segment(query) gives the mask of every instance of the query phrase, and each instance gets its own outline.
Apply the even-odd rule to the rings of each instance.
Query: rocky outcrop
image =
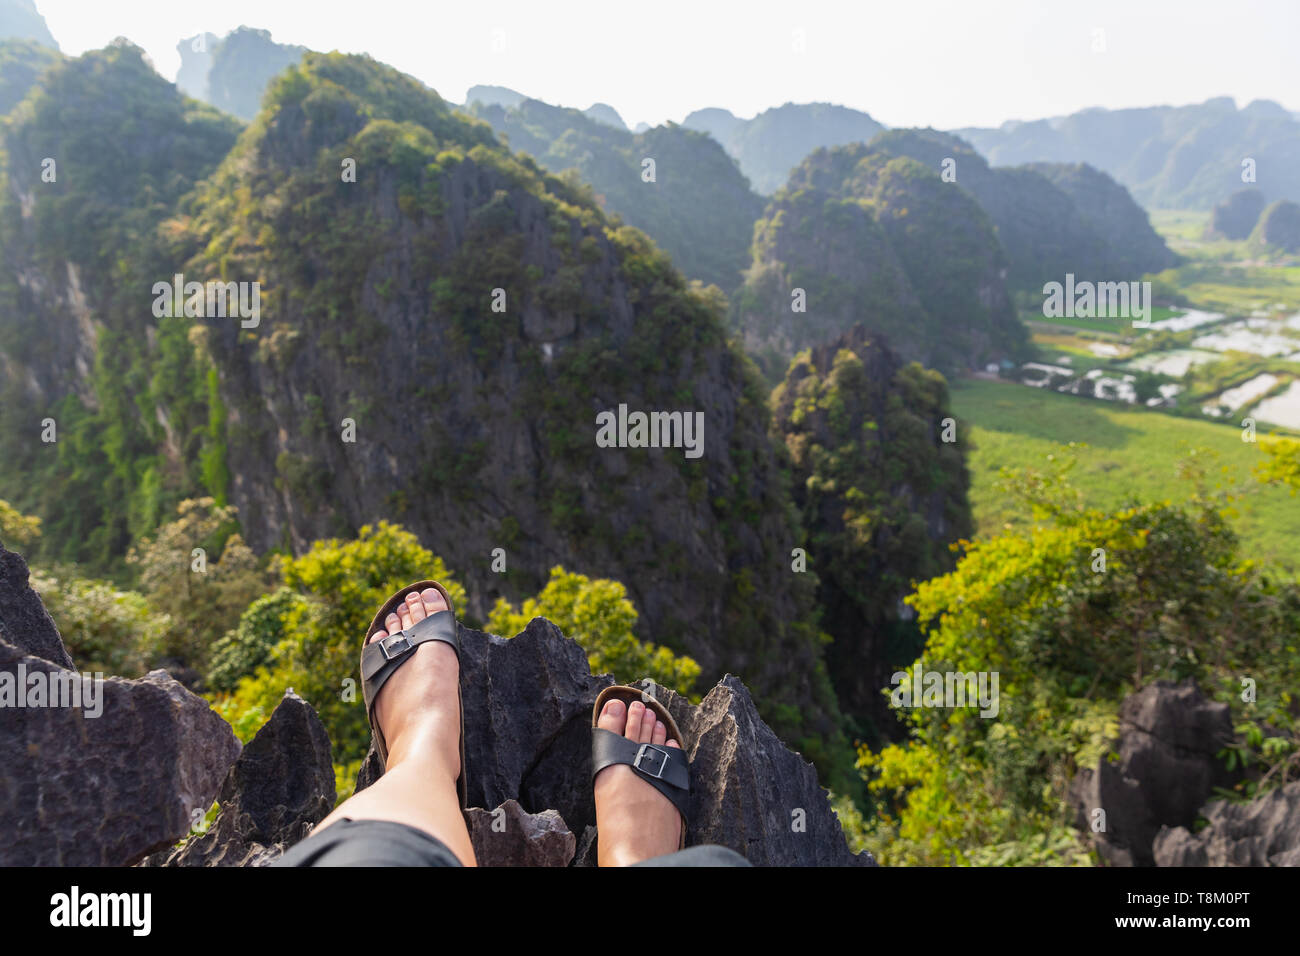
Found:
[[[1162,828],[1155,838],[1153,849],[1156,865],[1164,866],[1300,866],[1300,781],[1295,781],[1246,803],[1236,803],[1219,800],[1207,804],[1200,813],[1208,820],[1208,826],[1195,833],[1183,826]]]
[[[525,859],[553,865],[565,854],[552,845],[559,821],[525,821],[518,815],[556,811],[569,834],[584,836],[579,861],[594,859],[595,814],[590,775],[590,728],[592,703],[600,689],[612,682],[609,675],[591,676],[582,648],[540,617],[510,640],[462,627],[462,688],[465,713],[468,798],[472,807],[506,807],[505,836],[480,829],[491,824],[492,814],[480,809],[476,830],[492,859]],[[698,704],[650,682],[646,689],[669,708],[687,741],[694,786],[687,844],[713,843],[731,847],[758,865],[871,865],[870,854],[852,854],[811,764],[785,747],[758,715],[750,694],[739,680],[728,675]],[[358,791],[373,782],[380,772],[373,748],[356,783]],[[511,834],[533,834],[520,842]]]
[[[38,596],[27,584],[27,568],[21,557],[0,547],[0,833],[0,865],[125,865],[188,835],[196,810],[206,811],[240,748],[228,725],[205,702],[160,670],[138,680],[79,675],[70,669],[72,662]]]
[[[146,866],[229,866],[270,864],[328,814],[336,801],[330,743],[311,706],[290,691],[242,752],[227,723],[163,671],[140,680],[104,679],[101,714],[77,707],[9,707],[0,708],[0,831],[9,837],[0,847],[0,865],[127,865],[152,854]],[[585,651],[550,622],[537,617],[512,640],[461,627],[463,689],[471,834],[483,865],[562,866],[594,858],[595,818],[590,769],[591,703],[612,678],[590,674]],[[698,705],[650,682],[644,688],[668,706],[687,740],[694,782],[688,842],[723,844],[761,865],[871,865],[870,855],[851,853],[812,765],[785,747],[759,716],[745,686],[728,675]],[[67,655],[36,594],[26,584],[26,566],[19,557],[0,548],[0,624],[6,634]],[[72,675],[69,670],[0,639],[0,675]],[[220,810],[210,829],[175,848],[217,798]],[[357,780],[358,791],[377,779],[381,771],[372,748]]]
[[[557,811],[549,810],[529,815],[516,800],[508,800],[493,811],[473,807],[467,814],[470,834],[477,866],[568,866],[573,860],[577,840]]]
[[[6,550],[0,543],[0,638],[22,651],[63,668],[72,668],[73,664],[53,621],[39,598],[29,585],[29,567],[19,554]]]
[[[1103,757],[1095,769],[1084,769],[1074,781],[1072,797],[1080,830],[1091,835],[1099,855],[1113,866],[1150,866],[1156,863],[1153,845],[1162,828],[1191,827],[1214,788],[1231,786],[1233,780],[1216,754],[1234,739],[1228,705],[1207,700],[1190,679],[1181,684],[1158,681],[1127,697],[1121,707],[1119,760],[1113,763]],[[1093,831],[1096,809],[1104,810],[1104,830]]]
[[[190,839],[176,850],[155,856],[149,864],[172,866],[223,866],[268,865],[299,841],[335,807],[336,794],[330,742],[324,727],[309,703],[289,690],[268,720],[239,755],[217,794],[219,813],[207,831]]]
[[[188,835],[196,812],[208,809],[226,772],[238,754],[239,744],[227,724],[200,699],[161,670],[138,680],[104,679],[97,692],[102,712],[96,716],[85,705],[87,688],[82,685],[82,706],[3,707],[0,735],[0,830],[8,837],[0,846],[0,865],[127,865]],[[52,685],[53,680],[75,688],[81,677],[0,641],[0,673]]]

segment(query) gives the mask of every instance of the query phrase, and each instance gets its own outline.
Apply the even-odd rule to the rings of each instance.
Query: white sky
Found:
[[[241,24],[270,30],[275,40],[327,51],[364,52],[419,78],[449,100],[462,101],[470,85],[495,83],[556,104],[584,108],[597,100],[612,104],[629,124],[681,119],[693,109],[720,105],[743,117],[786,102],[830,101],[865,111],[888,125],[951,128],[1066,114],[1090,106],[1119,107],[1193,103],[1224,94],[1244,103],[1264,97],[1300,111],[1300,0],[859,0],[786,2],[702,0],[461,0],[457,3],[377,0],[35,0],[63,52],[76,55],[124,35],[146,50],[162,75],[174,80],[178,66],[177,40],[204,30],[222,35]],[[1105,52],[1093,52],[1095,30],[1103,31]],[[795,50],[802,30],[803,52]]]

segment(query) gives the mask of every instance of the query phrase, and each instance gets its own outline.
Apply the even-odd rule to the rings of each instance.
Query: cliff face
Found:
[[[751,189],[742,173],[713,138],[671,123],[634,134],[611,120],[525,98],[514,106],[473,100],[473,89],[468,112],[488,122],[513,150],[528,153],[552,173],[573,170],[593,188],[599,206],[648,234],[672,257],[674,263],[686,276],[714,284],[729,294],[738,284],[747,260],[753,225],[762,211],[762,200]],[[654,181],[644,180],[645,160],[654,160]]]
[[[741,355],[727,345],[717,303],[686,288],[684,280],[638,232],[610,224],[587,196],[497,145],[488,126],[459,115],[415,81],[363,58],[311,55],[274,85],[266,108],[217,172],[183,209],[188,278],[261,282],[262,315],[255,330],[227,320],[206,325],[207,347],[219,375],[230,482],[226,490],[254,547],[293,547],[385,517],[403,523],[457,570],[475,596],[469,611],[482,620],[498,594],[515,600],[540,588],[553,564],[622,580],[641,613],[646,637],[697,658],[709,679],[725,667],[745,676],[788,735],[833,738],[836,714],[811,620],[811,588],[788,568],[797,528],[769,440],[763,391]],[[601,448],[596,443],[597,414],[624,405],[630,410],[702,413],[702,457],[688,457],[686,448]],[[490,570],[495,548],[505,549],[507,574]],[[355,183],[340,175],[355,160]]]
[[[991,223],[971,197],[916,161],[859,145],[814,152],[795,170],[786,188],[774,198],[755,230],[754,261],[733,307],[733,319],[770,375],[778,376],[795,350],[822,342],[860,323],[875,331],[884,331],[901,355],[946,371],[974,367],[1021,351],[1026,334],[1012,311],[1004,281],[1006,261]],[[796,288],[804,290],[804,312],[798,309]]]
[[[6,424],[0,431],[0,485],[9,499],[44,518],[51,549],[43,557],[102,564],[162,511],[162,473],[177,490],[189,481],[183,458],[197,455],[195,430],[207,415],[194,405],[196,381],[183,328],[158,324],[151,311],[151,284],[172,274],[159,226],[180,196],[213,169],[234,141],[236,122],[182,96],[151,69],[139,49],[123,43],[53,64],[4,124],[0,193],[0,400]],[[43,440],[44,420],[54,420],[56,441]]]
[[[951,570],[955,560],[948,543],[970,536],[972,528],[963,440],[950,416],[946,383],[938,373],[902,361],[879,337],[859,326],[834,340],[800,354],[772,395],[773,431],[789,455],[795,497],[808,533],[809,567],[818,575],[818,603],[824,614],[822,623],[833,639],[827,658],[842,709],[854,719],[856,732],[875,741],[896,731],[895,721],[879,688],[890,686],[890,673],[911,664],[923,640],[902,600],[915,580],[925,580]]]

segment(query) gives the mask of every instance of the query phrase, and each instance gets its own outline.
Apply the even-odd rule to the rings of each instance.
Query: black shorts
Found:
[[[458,867],[462,865],[446,845],[425,831],[403,824],[387,821],[342,819],[319,831],[291,848],[273,865],[291,867],[338,867],[367,866],[417,867]],[[701,845],[644,861],[638,866],[697,867],[743,867],[751,865],[743,856],[727,848],[715,845]]]

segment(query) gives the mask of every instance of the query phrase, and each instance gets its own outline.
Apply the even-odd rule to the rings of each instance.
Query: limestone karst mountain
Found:
[[[67,62],[23,107],[25,119],[6,132],[10,185],[0,220],[6,254],[0,387],[23,428],[7,428],[0,488],[22,508],[46,518],[48,555],[108,565],[187,493],[205,492],[236,505],[250,545],[294,549],[385,517],[403,523],[460,570],[476,597],[470,612],[483,620],[495,597],[533,594],[555,563],[626,582],[648,637],[699,660],[708,681],[729,670],[745,677],[782,735],[817,757],[847,753],[818,640],[810,577],[790,574],[788,554],[801,535],[767,431],[766,390],[728,337],[715,296],[694,290],[642,233],[607,218],[584,186],[554,177],[502,146],[487,125],[456,112],[420,83],[368,58],[310,54],[273,83],[264,110],[232,147],[234,121],[184,98],[149,69],[137,49],[122,44]],[[597,412],[619,408],[703,414],[702,457],[686,457],[680,426],[657,447],[599,448],[595,440]],[[155,289],[176,277],[259,290],[257,320],[192,313]],[[113,110],[129,111],[140,137],[165,144],[152,164],[133,163],[135,139],[100,134],[96,122],[127,126]],[[71,174],[41,185],[39,157],[52,152]],[[37,441],[46,418],[58,424],[58,444]],[[491,571],[492,551],[509,553],[509,574]],[[356,442],[340,440],[345,419],[355,424]]]
[[[0,0],[0,40],[16,39],[33,41],[42,46],[57,52],[59,47],[43,17],[35,5],[34,0]]]
[[[789,359],[802,348],[826,342],[860,324],[882,334],[903,357],[946,372],[983,366],[1023,352],[1026,334],[1012,309],[1005,282],[1008,263],[990,219],[969,194],[942,181],[937,172],[908,157],[857,145],[813,152],[794,172],[787,186],[774,197],[756,228],[752,262],[744,287],[732,301],[733,319],[749,350],[772,379],[780,378]]]
[[[895,718],[880,688],[889,686],[891,673],[909,667],[923,643],[910,610],[901,604],[915,580],[927,580],[952,569],[954,557],[949,545],[973,533],[964,450],[949,408],[946,383],[938,373],[902,361],[881,337],[859,326],[832,340],[800,353],[772,395],[773,431],[789,456],[794,497],[808,535],[808,550],[818,575],[818,604],[823,610],[822,624],[833,639],[828,648],[829,669],[842,709],[853,719],[856,736],[875,741],[896,735]]]
[[[271,80],[289,65],[298,61],[306,51],[305,47],[274,42],[269,31],[242,26],[220,38],[208,32],[180,40],[176,47],[183,60],[175,80],[184,92],[245,121],[253,119],[260,108],[263,96]]]
[[[909,156],[938,173],[947,173],[951,181],[974,197],[992,221],[1009,260],[1008,285],[1038,292],[1047,281],[1061,281],[1066,273],[1094,281],[1132,281],[1149,272],[1158,272],[1175,264],[1177,260],[1151,226],[1146,214],[1113,179],[1084,164],[1037,163],[1016,167],[993,167],[961,138],[931,129],[896,129],[881,133],[871,143],[872,148],[894,155]]]
[[[683,120],[683,126],[709,133],[734,157],[757,191],[765,195],[773,194],[785,183],[793,169],[815,149],[870,141],[884,127],[866,113],[827,103],[787,104],[766,110],[747,120],[738,118],[725,109],[711,108],[694,111]]]
[[[1217,97],[1199,104],[1112,110],[1094,108],[1061,117],[1031,121],[1008,121],[996,129],[968,128],[953,130],[996,166],[1011,166],[1032,162],[1086,163],[1118,180],[1145,208],[1207,209],[1257,178],[1268,198],[1300,201],[1300,121],[1272,101],[1256,100],[1239,109],[1231,97]]]
[[[607,212],[616,214],[654,239],[686,276],[715,284],[728,294],[739,284],[746,263],[754,222],[761,212],[762,202],[717,142],[703,134],[672,124],[629,133],[616,114],[565,109],[527,98],[512,105],[505,92],[473,88],[467,112],[490,123],[512,149],[529,154],[551,173],[573,172],[593,189],[598,204]]]

